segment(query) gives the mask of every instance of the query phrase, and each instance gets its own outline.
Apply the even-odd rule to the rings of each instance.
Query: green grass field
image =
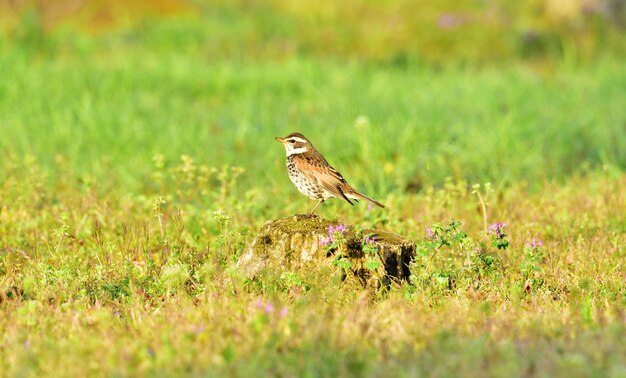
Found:
[[[450,66],[292,54],[282,57],[213,57],[210,45],[200,44],[202,25],[193,20],[187,25],[166,20],[128,32],[113,32],[95,36],[59,34],[41,35],[28,29],[18,38],[0,38],[0,249],[0,376],[437,376],[542,376],[626,377],[626,69],[619,55],[605,54],[589,62],[556,61],[540,66],[513,60],[491,65]],[[233,265],[265,221],[309,211],[315,203],[298,194],[286,175],[283,147],[272,139],[295,131],[304,132],[350,183],[388,206],[382,210],[330,200],[317,213],[338,222],[388,229],[412,239],[419,245],[410,281],[376,292],[342,280],[339,268],[328,266],[295,276],[268,270],[255,280],[244,279]],[[455,218],[468,238],[434,250],[426,229],[434,224],[447,224]],[[509,247],[498,249],[484,226],[505,221]]]

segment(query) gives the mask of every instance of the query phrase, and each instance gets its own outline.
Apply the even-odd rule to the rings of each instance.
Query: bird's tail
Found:
[[[385,205],[373,199],[354,190],[351,192],[346,194],[347,197],[356,199],[360,199],[368,201],[382,208],[385,208]]]

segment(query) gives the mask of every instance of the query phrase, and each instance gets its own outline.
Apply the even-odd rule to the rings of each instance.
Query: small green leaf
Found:
[[[346,258],[343,258],[336,260],[334,263],[336,266],[344,269],[348,269],[352,266],[351,262],[347,259]]]
[[[381,266],[381,263],[378,261],[372,258],[368,258],[365,262],[364,264],[365,268],[366,268],[373,271],[374,270]]]

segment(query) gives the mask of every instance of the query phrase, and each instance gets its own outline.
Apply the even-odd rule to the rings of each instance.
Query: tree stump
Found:
[[[314,269],[325,264],[332,266],[334,261],[338,269],[344,269],[345,277],[354,276],[365,286],[387,286],[393,281],[398,282],[409,279],[410,273],[409,266],[415,255],[415,242],[394,233],[377,229],[364,229],[360,231],[358,227],[351,225],[339,226],[341,223],[314,217],[298,215],[290,217],[266,222],[258,234],[239,259],[236,266],[246,278],[253,278],[265,269],[269,269],[288,272],[296,272],[306,269]],[[338,226],[342,228],[340,238],[341,242],[329,246],[329,235],[338,236],[336,231],[329,232],[329,226],[333,230]],[[364,264],[368,259],[380,262],[373,265]],[[368,244],[373,247],[368,249],[368,255],[364,251],[364,246]],[[343,260],[341,265],[336,263],[339,259]],[[371,241],[366,244],[366,238]]]

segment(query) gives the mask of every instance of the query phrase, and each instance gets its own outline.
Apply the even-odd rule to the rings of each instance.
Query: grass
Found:
[[[489,220],[507,220],[511,249],[500,251],[485,247],[500,260],[501,268],[479,272],[466,269],[464,255],[456,248],[442,248],[438,254],[419,256],[413,269],[416,279],[413,285],[403,284],[373,298],[370,293],[355,286],[342,284],[335,271],[320,270],[291,281],[270,272],[255,281],[242,280],[231,265],[251,236],[241,228],[257,229],[266,217],[250,218],[254,211],[227,207],[228,216],[214,218],[205,208],[173,202],[166,208],[151,209],[151,200],[114,191],[101,195],[93,188],[80,188],[61,181],[48,190],[41,182],[38,167],[14,162],[2,168],[16,175],[2,185],[2,304],[2,369],[9,375],[133,375],[208,374],[349,375],[424,374],[440,376],[457,375],[578,375],[599,376],[623,374],[624,294],[624,176],[607,173],[543,186],[551,195],[529,194],[522,186],[508,188],[491,201]],[[387,217],[387,227],[421,242],[428,221],[457,218],[471,237],[486,242],[476,198],[462,184],[419,194],[389,197],[389,211],[375,215],[361,208],[360,215],[342,216],[341,220],[364,224],[378,224]],[[545,251],[528,289],[524,268],[524,244],[537,236],[543,240]],[[449,286],[449,276],[455,277],[455,285]]]
[[[215,60],[202,45],[173,51],[129,34],[24,43],[0,40],[0,110],[2,127],[0,181],[0,371],[8,376],[160,375],[447,376],[625,376],[625,311],[626,174],[625,96],[626,72],[618,58],[604,57],[589,65],[563,65],[544,72],[513,62],[496,67],[439,69],[416,64],[393,64],[300,57],[257,61],[247,59]],[[270,270],[253,282],[240,276],[233,264],[264,221],[306,211],[314,204],[298,194],[286,177],[283,148],[271,137],[301,130],[354,185],[388,205],[384,211],[330,201],[317,211],[340,222],[385,228],[417,241],[420,251],[412,267],[413,280],[377,293],[341,281],[338,268],[321,268],[296,277]],[[457,219],[468,239],[454,239],[449,246],[434,246],[425,229]],[[498,249],[484,226],[506,221],[508,248]],[[541,238],[544,246],[532,249],[525,244]],[[166,26],[151,33],[171,33]]]
[[[283,172],[277,148],[266,148],[275,134],[283,135],[295,130],[303,131],[335,163],[348,163],[355,177],[384,191],[411,183],[418,189],[427,184],[440,184],[448,176],[460,179],[497,181],[504,184],[524,179],[532,181],[564,176],[606,164],[625,166],[623,88],[626,75],[618,61],[610,60],[584,68],[564,68],[545,78],[528,69],[514,66],[502,69],[436,71],[428,68],[402,68],[354,63],[302,60],[246,63],[212,62],[197,56],[163,55],[121,46],[119,55],[103,56],[96,51],[85,56],[68,53],[52,60],[9,47],[0,56],[0,62],[9,79],[0,83],[2,113],[5,137],[0,144],[6,150],[34,155],[44,166],[98,178],[114,176],[124,185],[138,190],[149,186],[153,155],[161,154],[170,165],[185,154],[209,166],[240,165],[252,171],[262,170],[268,173],[244,177],[247,187],[261,179],[264,186]],[[385,169],[372,171],[370,161],[385,162]],[[342,141],[342,149],[335,149],[337,139]],[[44,129],[44,138],[32,138]]]

